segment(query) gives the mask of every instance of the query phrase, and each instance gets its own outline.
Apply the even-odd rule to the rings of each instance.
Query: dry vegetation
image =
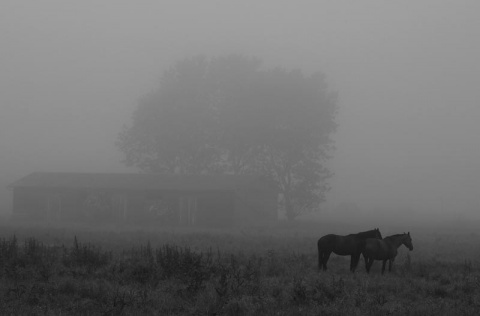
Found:
[[[37,314],[50,315],[386,315],[474,315],[480,313],[480,236],[475,233],[465,232],[425,230],[411,231],[415,250],[410,253],[402,247],[392,273],[380,276],[380,262],[375,263],[370,275],[366,274],[362,259],[357,274],[351,275],[347,258],[332,255],[327,273],[317,270],[316,240],[323,234],[333,230],[331,225],[280,225],[269,228],[253,228],[233,231],[145,230],[117,227],[90,229],[79,227],[58,227],[14,225],[3,224],[0,237],[0,314],[31,315]],[[384,237],[391,233],[381,228]]]

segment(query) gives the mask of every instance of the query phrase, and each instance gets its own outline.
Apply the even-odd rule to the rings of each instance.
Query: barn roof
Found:
[[[121,173],[77,173],[55,172],[34,172],[8,186],[11,188],[56,188],[85,189],[103,189],[126,190],[171,190],[194,191],[232,191],[239,188],[261,189],[274,190],[273,184],[261,176],[233,175],[171,175],[149,174]]]

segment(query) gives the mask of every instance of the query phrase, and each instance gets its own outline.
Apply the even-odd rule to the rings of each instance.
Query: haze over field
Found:
[[[390,2],[380,1],[147,1],[7,1],[0,3],[0,210],[10,211],[12,194],[5,189],[8,184],[34,171],[111,172],[133,172],[121,163],[123,157],[114,144],[123,124],[127,125],[139,98],[157,87],[162,72],[180,59],[197,55],[216,56],[235,53],[261,58],[268,67],[300,68],[307,74],[324,71],[331,88],[339,92],[338,130],[334,136],[336,147],[328,167],[335,173],[324,209],[329,212],[342,205],[354,205],[365,212],[381,210],[387,213],[401,210],[414,214],[434,213],[451,220],[460,216],[479,218],[480,208],[480,39],[480,2],[439,0]]]

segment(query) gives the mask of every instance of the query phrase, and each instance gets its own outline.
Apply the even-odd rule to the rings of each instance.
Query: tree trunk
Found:
[[[284,194],[284,198],[286,215],[288,221],[293,221],[295,218],[296,217],[294,213],[293,205],[291,204],[291,200],[289,194]]]

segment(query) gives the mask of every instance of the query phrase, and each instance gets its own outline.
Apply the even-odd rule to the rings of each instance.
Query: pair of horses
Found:
[[[358,264],[361,253],[365,260],[366,270],[368,274],[371,267],[375,260],[383,260],[382,275],[385,270],[386,262],[389,261],[389,271],[391,271],[392,265],[397,255],[397,250],[403,243],[411,252],[413,248],[412,240],[409,232],[390,236],[383,238],[378,228],[355,234],[343,236],[332,234],[326,235],[320,238],[317,243],[319,260],[319,269],[327,270],[327,262],[332,252],[341,256],[351,255],[350,267],[350,271],[354,272]]]

